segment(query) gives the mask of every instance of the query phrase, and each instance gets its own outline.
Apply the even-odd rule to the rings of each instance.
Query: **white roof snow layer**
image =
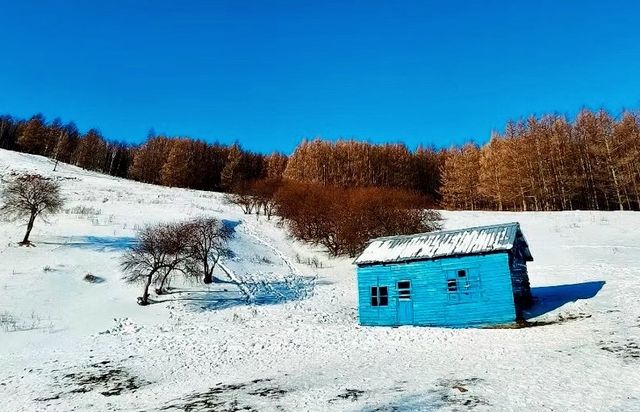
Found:
[[[373,239],[355,262],[358,265],[366,264],[400,262],[414,260],[421,260],[452,256],[466,255],[508,250],[512,249],[517,237],[521,236],[526,249],[525,253],[529,259],[530,254],[519,223],[510,223],[487,226],[433,232],[410,235],[386,237]]]

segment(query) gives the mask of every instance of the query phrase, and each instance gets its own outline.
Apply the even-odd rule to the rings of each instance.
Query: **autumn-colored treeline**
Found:
[[[343,187],[391,187],[418,191],[433,198],[437,198],[440,181],[440,169],[442,165],[444,151],[421,147],[412,152],[404,144],[374,144],[349,140],[343,140],[334,142],[316,139],[311,141],[303,141],[290,157],[284,172],[284,177],[291,180]]]
[[[580,112],[572,123],[562,116],[551,115],[508,123],[503,133],[495,133],[487,144],[481,147],[471,144],[448,150],[442,169],[441,184],[442,206],[457,209],[528,210],[568,210],[581,209],[610,210],[617,209],[638,210],[640,206],[640,117],[638,113],[624,112],[616,119],[604,110],[596,112],[584,109]]]
[[[129,173],[130,178],[148,183],[203,190],[230,191],[251,181],[270,178],[281,178],[287,159],[284,155],[277,153],[263,155],[244,150],[237,144],[227,146],[216,143],[212,144],[188,138],[149,137],[146,142],[133,150],[133,158]]]
[[[493,134],[489,142],[481,146],[471,144],[439,150],[427,147],[410,150],[403,144],[373,144],[351,140],[333,142],[318,139],[302,142],[289,158],[281,154],[264,155],[248,152],[235,145],[211,144],[188,138],[172,138],[150,135],[142,145],[133,146],[106,140],[94,128],[81,135],[72,123],[65,124],[58,120],[47,123],[40,114],[25,121],[0,115],[0,147],[43,155],[88,169],[156,184],[207,190],[242,191],[251,181],[263,179],[280,179],[340,188],[388,187],[418,192],[447,208],[511,210],[640,209],[640,114],[626,111],[616,118],[604,110],[594,111],[584,109],[571,121],[560,115],[549,115],[508,123],[502,132]]]
[[[16,119],[10,116],[0,116],[0,148],[14,150],[46,156],[55,160],[76,165],[86,169],[160,185],[207,190],[229,191],[244,182],[273,177],[282,177],[288,157],[277,153],[267,156],[246,151],[236,144],[229,146],[207,143],[189,138],[172,138],[150,135],[142,145],[134,146],[107,140],[95,128],[81,134],[73,123],[64,123],[58,119],[49,122],[39,113],[27,120]]]
[[[60,119],[56,119],[48,124],[43,116],[38,114],[25,121],[6,116],[0,116],[0,148],[15,150],[33,154],[43,155],[62,162],[74,164],[83,168],[102,172],[115,176],[126,177],[132,156],[131,148],[124,143],[106,141],[96,129],[89,130],[85,134],[81,134],[73,123],[63,123]]]

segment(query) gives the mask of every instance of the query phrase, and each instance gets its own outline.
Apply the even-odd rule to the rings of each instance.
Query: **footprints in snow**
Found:
[[[221,265],[221,267],[231,279],[238,283],[238,286],[247,298],[248,303],[257,305],[274,304],[303,300],[311,295],[315,286],[316,277],[305,277],[285,254],[262,237],[258,233],[254,228],[245,224],[239,226],[240,232],[246,235],[253,241],[257,248],[267,248],[273,258],[263,256],[256,259],[256,254],[244,259],[237,255],[232,260]],[[271,267],[275,265],[273,257],[285,264],[286,271],[271,271],[257,270],[250,272],[245,271],[242,267],[238,270],[234,270],[230,267],[236,262],[241,263],[249,262],[254,263],[261,269],[266,266]]]

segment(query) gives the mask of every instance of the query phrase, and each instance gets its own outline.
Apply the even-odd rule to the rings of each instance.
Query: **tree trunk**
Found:
[[[535,136],[535,142],[536,154],[538,166],[538,171],[540,179],[542,186],[544,197],[544,199],[541,199],[544,206],[544,210],[549,210],[549,202],[550,200],[549,191],[545,177],[545,169],[543,165],[543,156],[541,152],[540,147],[539,136]]]
[[[210,284],[214,282],[213,281],[212,270],[205,269],[204,274],[203,282],[206,284]]]
[[[204,276],[203,281],[205,284],[209,284],[213,283],[213,271],[218,261],[219,261],[220,256],[219,254],[213,262],[213,264],[209,269],[209,266],[208,261],[203,262],[204,264]]]
[[[147,277],[144,288],[143,295],[139,300],[138,303],[141,305],[148,305],[149,289],[155,271],[154,269]]]
[[[36,216],[37,215],[33,214],[30,217],[29,222],[28,220],[27,229],[24,238],[22,242],[20,242],[20,245],[28,245],[30,244],[29,237],[33,227]]]
[[[618,204],[619,210],[624,210],[624,203],[622,199],[619,181],[613,159],[612,150],[609,144],[609,142],[606,137],[604,141],[606,150],[606,159],[610,170]]]
[[[163,277],[159,286],[156,290],[156,292],[159,296],[160,295],[164,293],[164,289],[165,283],[166,283],[171,272],[171,270],[168,270]]]

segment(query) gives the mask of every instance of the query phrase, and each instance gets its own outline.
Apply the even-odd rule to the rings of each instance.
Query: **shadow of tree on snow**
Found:
[[[249,304],[249,300],[245,294],[237,288],[236,284],[232,290],[201,290],[179,289],[172,289],[165,293],[150,300],[151,303],[184,302],[191,310],[217,310],[224,309],[240,305],[245,305]]]
[[[224,219],[221,220],[221,221],[223,225],[233,233],[235,233],[235,228],[243,222],[239,221],[235,221]]]
[[[198,290],[183,288],[175,288],[164,294],[153,299],[153,303],[180,301],[185,302],[192,310],[203,311],[219,310],[241,305],[254,305],[258,306],[282,304],[288,302],[302,300],[308,297],[312,290],[314,278],[299,278],[294,281],[285,281],[279,280],[275,281],[243,282],[241,287],[236,282],[228,281],[223,281],[219,283],[214,283],[212,289]]]
[[[68,247],[92,250],[103,252],[120,251],[124,251],[132,247],[136,241],[136,237],[123,236],[119,237],[115,236],[66,236],[64,237],[59,237],[60,241],[54,242],[38,242],[42,244],[55,245],[63,247]]]

